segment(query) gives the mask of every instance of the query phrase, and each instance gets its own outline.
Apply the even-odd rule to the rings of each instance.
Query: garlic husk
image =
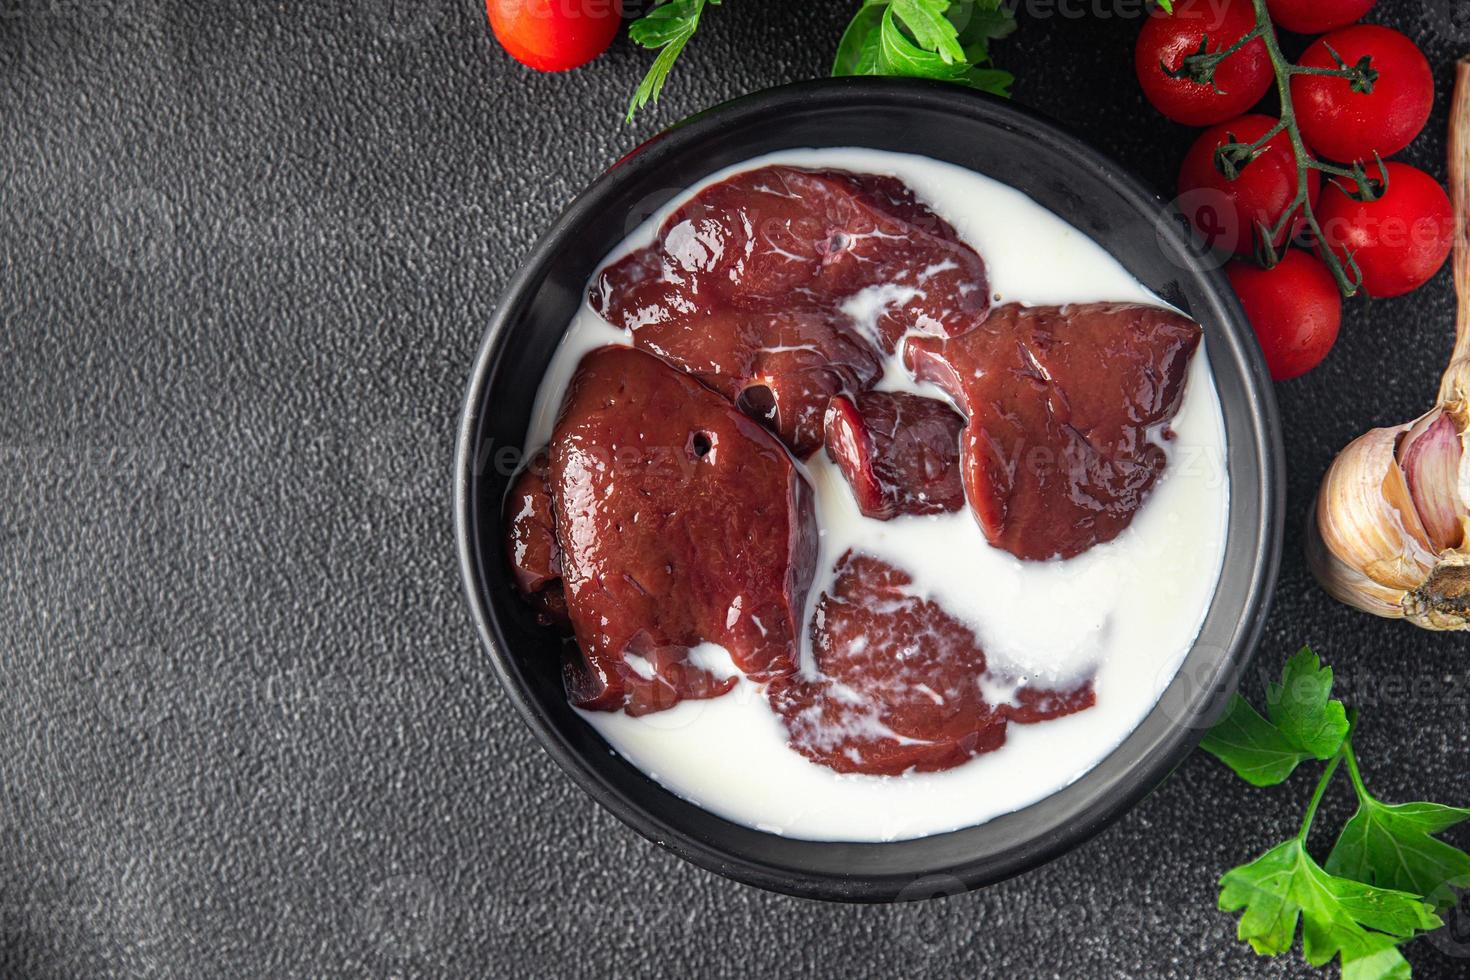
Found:
[[[1455,348],[1435,407],[1411,423],[1372,430],[1346,446],[1329,468],[1308,520],[1307,557],[1320,583],[1334,598],[1375,615],[1405,619],[1429,630],[1470,629],[1470,425],[1470,190],[1470,60],[1459,62],[1449,141],[1449,174],[1456,221],[1453,269],[1458,300]]]

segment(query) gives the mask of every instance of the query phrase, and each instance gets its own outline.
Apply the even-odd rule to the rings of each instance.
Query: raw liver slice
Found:
[[[537,454],[536,461],[515,477],[506,499],[505,516],[507,525],[506,554],[516,588],[537,612],[537,619],[544,625],[565,623],[567,616],[561,577],[561,551],[556,539],[552,499],[546,484],[544,454]]]
[[[988,309],[989,295],[983,260],[945,222],[922,205],[901,181],[889,177],[772,166],[741,173],[702,191],[665,221],[654,243],[603,269],[589,294],[591,305],[608,321],[631,331],[636,343],[699,377],[734,401],[748,388],[763,388],[750,407],[798,456],[806,457],[821,444],[822,415],[831,394],[858,392],[872,385],[880,373],[874,345],[890,350],[908,329],[943,335],[969,329]],[[843,302],[868,289],[880,290],[887,304],[869,304],[877,313],[868,336],[842,310]]]
[[[717,678],[687,661],[687,650],[704,641],[721,644],[744,674],[760,681],[794,670],[799,630],[817,551],[810,491],[777,439],[695,379],[634,348],[608,347],[587,354],[571,382],[551,444],[549,476],[568,612],[582,658],[569,660],[567,679],[573,701],[583,707],[641,714],[669,707],[681,699],[719,696],[734,685],[735,678]]]
[[[1166,309],[1131,304],[1087,304],[1062,307],[997,306],[975,329],[953,338],[911,337],[905,344],[905,362],[919,379],[935,382],[954,398],[969,420],[962,437],[964,483],[968,500],[989,542],[1023,559],[1068,558],[1115,537],[1127,527],[1165,466],[1166,453],[1152,438],[1176,413],[1201,330],[1193,321]]]
[[[818,677],[796,674],[776,679],[768,688],[769,701],[787,728],[791,747],[815,762],[844,773],[895,775],[908,770],[932,771],[950,768],[1004,745],[1008,722],[1033,723],[1086,709],[1095,702],[1090,681],[1066,692],[1021,688],[1014,704],[992,705],[985,700],[980,682],[988,674],[985,656],[973,631],[934,602],[911,594],[912,579],[905,572],[871,556],[849,552],[840,559],[832,589],[820,598],[813,636]]]
[[[799,457],[805,458],[821,445],[823,414],[829,399],[835,394],[860,390],[871,385],[879,375],[879,361],[870,347],[838,312],[817,309],[748,312],[717,308],[696,316],[647,325],[633,332],[635,345],[692,374],[772,431]]]
[[[825,449],[844,475],[864,515],[885,521],[901,514],[925,515],[956,511],[965,506],[959,455],[959,439],[965,421],[943,402],[909,393],[866,392],[854,400],[839,395],[830,401],[825,418]]]

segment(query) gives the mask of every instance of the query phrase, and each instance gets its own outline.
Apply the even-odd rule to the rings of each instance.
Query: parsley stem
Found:
[[[1301,844],[1305,847],[1310,829],[1327,788],[1341,762],[1346,758],[1349,763],[1349,770],[1354,780],[1355,789],[1361,788],[1361,778],[1357,771],[1357,764],[1352,752],[1351,738],[1356,728],[1358,713],[1355,708],[1347,712],[1348,728],[1340,746],[1329,762],[1321,776],[1308,806],[1298,837]]]
[[[1342,750],[1348,766],[1348,772],[1356,794],[1360,802],[1370,802],[1373,798],[1366,788],[1362,779],[1358,763],[1350,739],[1345,739]]]
[[[1309,832],[1316,815],[1317,811],[1329,784],[1344,756],[1343,750],[1339,749],[1338,753],[1332,757],[1319,780],[1309,804],[1297,839],[1305,846]]]

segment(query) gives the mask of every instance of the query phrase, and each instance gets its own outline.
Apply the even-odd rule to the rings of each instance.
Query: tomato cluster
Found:
[[[1271,19],[1282,28],[1303,34],[1327,33],[1309,45],[1290,73],[1289,92],[1295,123],[1246,153],[1279,125],[1276,117],[1249,113],[1271,86],[1276,74],[1264,36],[1251,37],[1257,21],[1251,0],[1177,0],[1172,15],[1156,11],[1144,25],[1135,50],[1135,70],[1147,99],[1170,120],[1206,128],[1184,158],[1179,177],[1179,206],[1206,244],[1223,254],[1235,253],[1226,270],[1260,341],[1274,379],[1300,376],[1321,361],[1337,338],[1341,305],[1338,282],[1320,256],[1329,251],[1371,297],[1398,296],[1418,288],[1441,269],[1453,244],[1453,219],[1449,198],[1434,177],[1404,163],[1380,161],[1406,148],[1424,128],[1433,105],[1434,85],[1430,65],[1412,40],[1389,28],[1354,23],[1371,9],[1375,0],[1267,0]],[[1358,167],[1369,177],[1370,194],[1353,178],[1323,175],[1298,158],[1298,148],[1311,159]],[[1302,198],[1315,216],[1321,235],[1304,242]],[[1198,70],[1201,53],[1215,56],[1205,79]]]

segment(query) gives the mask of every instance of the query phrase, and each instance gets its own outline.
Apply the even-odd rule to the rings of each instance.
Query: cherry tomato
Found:
[[[1291,93],[1305,142],[1322,155],[1338,161],[1371,160],[1375,152],[1385,158],[1405,148],[1421,132],[1430,115],[1435,88],[1429,62],[1412,40],[1397,31],[1373,25],[1359,25],[1334,32],[1313,43],[1298,62],[1303,67],[1338,69],[1332,50],[1350,67],[1366,56],[1371,59],[1370,67],[1377,75],[1370,92],[1354,91],[1348,78],[1296,75],[1291,80]]]
[[[1455,232],[1452,205],[1444,189],[1433,177],[1405,163],[1387,163],[1388,188],[1375,201],[1358,201],[1349,196],[1335,179],[1324,191],[1316,215],[1326,243],[1345,265],[1349,251],[1360,268],[1362,288],[1373,297],[1399,296],[1419,287],[1439,272],[1451,250]]]
[[[1338,335],[1341,312],[1341,297],[1331,272],[1321,260],[1300,249],[1289,249],[1274,268],[1266,269],[1242,260],[1235,260],[1226,267],[1227,275],[1239,298],[1261,346],[1272,378],[1279,381],[1298,377],[1315,367],[1329,352]]]
[[[516,60],[532,68],[547,72],[565,71],[583,65],[605,51],[616,36],[621,25],[621,0],[487,0],[487,12],[492,31],[503,48]]]
[[[1302,34],[1321,34],[1354,23],[1362,18],[1374,5],[1377,0],[1267,0],[1268,10],[1273,21],[1287,30]]]
[[[1278,120],[1262,115],[1247,115],[1204,131],[1184,158],[1179,177],[1179,205],[1209,246],[1246,255],[1254,253],[1257,225],[1275,227],[1295,199],[1298,186],[1297,166],[1288,135],[1279,132],[1230,180],[1215,163],[1215,149],[1230,142],[1253,143],[1275,126]],[[1319,171],[1307,171],[1308,200],[1315,205],[1320,189]],[[1274,238],[1278,248],[1300,228],[1300,218]]]
[[[1263,96],[1274,77],[1265,43],[1259,37],[1218,64],[1211,86],[1185,78],[1172,78],[1164,72],[1163,65],[1176,70],[1186,56],[1198,52],[1202,41],[1208,37],[1208,51],[1221,52],[1253,29],[1256,20],[1250,0],[1183,0],[1175,4],[1172,16],[1157,10],[1144,24],[1135,47],[1135,70],[1145,95],[1155,108],[1172,120],[1189,125],[1208,126],[1243,114]]]

